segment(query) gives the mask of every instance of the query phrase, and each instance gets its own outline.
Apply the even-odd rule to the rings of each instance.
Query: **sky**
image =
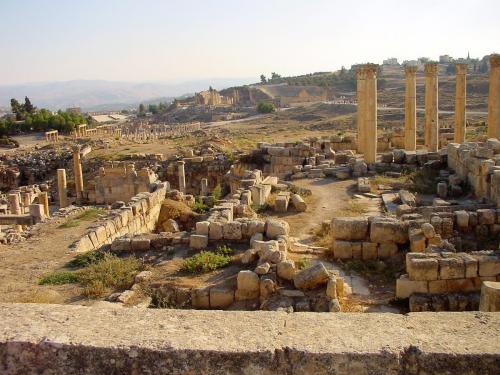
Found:
[[[258,77],[262,74],[298,75],[319,71],[331,71],[357,63],[371,62],[381,63],[384,58],[413,59],[422,56],[437,59],[439,55],[448,54],[454,57],[465,57],[469,51],[473,58],[500,51],[500,0],[343,0],[198,0],[0,0],[0,85],[34,82],[63,81],[76,79],[126,81],[182,81],[211,78]]]

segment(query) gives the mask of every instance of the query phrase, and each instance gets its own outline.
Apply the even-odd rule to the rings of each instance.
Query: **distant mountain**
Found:
[[[27,95],[34,105],[54,110],[63,109],[70,107],[79,107],[87,111],[112,110],[134,107],[142,102],[168,101],[185,94],[205,90],[210,86],[218,90],[232,86],[252,83],[256,79],[244,78],[219,78],[213,79],[200,80],[181,82],[133,82],[90,80],[80,80],[56,82],[32,83],[4,86],[0,86],[0,107],[10,107],[10,98],[16,98],[21,102]]]

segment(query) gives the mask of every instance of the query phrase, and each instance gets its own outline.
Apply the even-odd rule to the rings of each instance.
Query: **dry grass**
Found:
[[[314,232],[315,237],[315,241],[314,242],[317,246],[324,247],[329,249],[332,245],[333,239],[329,224],[328,226],[324,225],[320,225]]]
[[[409,176],[405,175],[400,176],[402,177],[389,177],[382,175],[373,176],[370,180],[371,192],[375,194],[378,190],[378,186],[381,185],[392,187],[404,185],[407,185],[409,182]]]
[[[35,289],[22,295],[18,298],[11,302],[18,303],[27,303],[48,304],[64,304],[64,298],[57,292],[53,290],[47,289]]]
[[[346,207],[340,211],[337,211],[335,214],[336,217],[350,217],[361,216],[367,213],[368,211],[366,207],[360,202],[351,199],[348,203]]]

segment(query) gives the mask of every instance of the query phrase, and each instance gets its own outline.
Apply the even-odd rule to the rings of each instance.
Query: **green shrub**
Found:
[[[221,199],[222,195],[222,188],[220,184],[217,184],[213,190],[212,193],[212,195],[214,199],[214,201],[217,201]]]
[[[74,258],[67,263],[66,265],[67,267],[76,268],[80,268],[89,266],[91,264],[95,263],[100,260],[104,257],[105,253],[100,251],[94,250],[95,251],[90,251],[85,253],[79,254]]]
[[[213,252],[209,251],[202,251],[189,258],[185,259],[183,263],[182,270],[194,274],[211,272],[211,271],[228,266],[231,262],[231,257]]]
[[[201,214],[208,212],[209,208],[207,205],[202,202],[198,200],[197,199],[192,209],[195,212]]]
[[[233,254],[233,250],[229,247],[225,245],[219,245],[215,251],[215,253],[221,255],[230,256]]]
[[[44,275],[38,282],[39,285],[61,285],[65,284],[78,283],[79,279],[78,275],[72,272],[68,271],[59,271]]]
[[[301,258],[295,262],[295,264],[298,270],[301,270],[309,267],[310,265],[310,260],[307,258]]]
[[[135,275],[142,267],[141,262],[137,259],[132,257],[122,258],[109,254],[105,254],[100,260],[78,271],[79,280],[84,285],[84,295],[91,297],[99,297],[105,294],[111,290],[123,290],[129,288],[133,283]]]
[[[263,114],[275,112],[276,109],[273,103],[265,102],[259,102],[257,106],[257,110],[259,113],[263,113]]]

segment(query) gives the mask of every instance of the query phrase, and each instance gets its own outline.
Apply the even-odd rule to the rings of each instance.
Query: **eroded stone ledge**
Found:
[[[217,311],[93,308],[78,306],[19,304],[0,304],[0,374],[46,373],[55,374],[83,373],[128,374],[150,373],[161,374],[273,374],[494,374],[500,367],[500,313],[421,313],[405,315],[387,314],[299,313],[289,314],[277,312],[225,312]]]

